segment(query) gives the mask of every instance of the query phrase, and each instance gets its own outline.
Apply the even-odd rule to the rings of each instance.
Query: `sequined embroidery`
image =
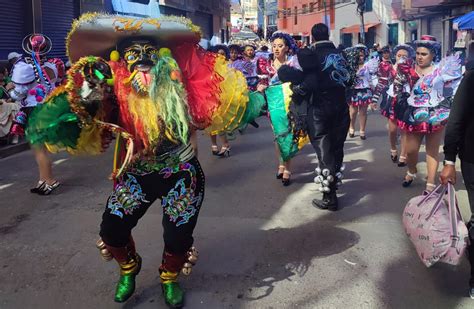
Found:
[[[191,217],[195,215],[197,211],[196,205],[199,205],[202,199],[202,193],[200,193],[196,196],[195,194],[197,178],[196,177],[196,170],[194,166],[188,163],[182,163],[176,166],[163,168],[160,172],[160,174],[164,174],[165,179],[170,177],[174,174],[181,172],[186,172],[190,175],[191,182],[187,187],[186,182],[186,178],[182,178],[176,182],[175,186],[169,191],[167,195],[161,198],[161,203],[165,213],[169,216],[171,222],[175,222],[177,226],[188,223]]]
[[[107,207],[111,210],[110,213],[118,216],[123,219],[123,215],[132,215],[134,210],[140,207],[141,202],[149,203],[149,201],[145,199],[145,194],[144,194],[140,185],[135,177],[130,174],[127,174],[127,179],[124,183],[122,182],[117,185],[108,202]]]

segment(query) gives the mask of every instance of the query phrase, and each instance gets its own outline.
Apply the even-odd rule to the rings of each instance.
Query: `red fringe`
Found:
[[[217,55],[207,52],[196,44],[188,43],[183,43],[172,50],[173,56],[177,62],[183,74],[185,87],[186,87],[189,110],[192,120],[192,124],[198,128],[203,129],[207,127],[211,124],[213,112],[220,106],[219,96],[221,91],[219,85],[223,78],[215,71],[214,67]]]
[[[114,73],[114,90],[117,98],[119,109],[119,125],[126,131],[132,135],[135,143],[135,148],[137,152],[142,150],[148,146],[148,138],[144,131],[143,125],[139,122],[134,124],[133,118],[129,112],[128,105],[133,103],[128,101],[128,97],[132,90],[130,85],[125,85],[124,81],[130,77],[130,73],[124,60],[120,60],[120,62],[114,62],[111,66]]]
[[[406,122],[399,120],[397,120],[398,126],[401,129],[408,132],[415,133],[433,133],[440,130],[445,127],[443,126],[445,125],[437,125],[433,126],[426,122],[424,122],[418,125],[411,125],[406,123]]]

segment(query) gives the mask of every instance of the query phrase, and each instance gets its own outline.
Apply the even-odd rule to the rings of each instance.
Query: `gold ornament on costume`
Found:
[[[103,260],[108,261],[112,260],[113,258],[112,254],[110,253],[106,247],[105,243],[101,240],[103,239],[99,239],[96,243],[96,247],[100,250],[101,258],[102,256]]]
[[[187,262],[185,262],[182,269],[182,273],[185,275],[190,275],[191,271],[192,273],[192,268],[196,263],[198,259],[199,255],[199,254],[198,250],[194,247],[192,247],[186,252]]]

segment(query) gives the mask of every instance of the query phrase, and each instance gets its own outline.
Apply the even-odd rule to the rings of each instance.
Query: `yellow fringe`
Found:
[[[289,106],[291,102],[291,98],[292,92],[290,88],[290,83],[283,83],[282,86],[283,91],[284,95],[285,109],[287,113],[289,110]],[[307,135],[304,138],[300,138],[298,142],[298,148],[301,149],[307,144],[310,142],[309,138]]]
[[[134,123],[142,123],[145,134],[148,140],[149,145],[155,144],[158,140],[160,136],[160,124],[158,120],[159,118],[159,106],[152,101],[148,96],[140,96],[132,92],[129,95],[128,101],[129,103],[128,107],[129,111],[133,118]]]
[[[223,56],[219,55],[216,60],[214,68],[217,73],[223,77],[223,81],[219,83],[220,89],[219,99],[221,103],[218,109],[214,112],[211,126],[205,130],[212,135],[216,135],[226,132],[231,132],[238,128],[243,117],[249,100],[246,80],[241,72],[228,67],[228,63]]]

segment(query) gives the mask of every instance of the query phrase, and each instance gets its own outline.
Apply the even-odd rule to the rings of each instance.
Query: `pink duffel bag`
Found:
[[[428,195],[413,197],[407,204],[403,213],[403,224],[410,239],[414,245],[419,256],[423,263],[428,267],[432,266],[438,261],[454,265],[459,264],[461,259],[468,244],[468,231],[460,213],[457,202],[453,185],[450,184],[446,185],[440,185]]]

